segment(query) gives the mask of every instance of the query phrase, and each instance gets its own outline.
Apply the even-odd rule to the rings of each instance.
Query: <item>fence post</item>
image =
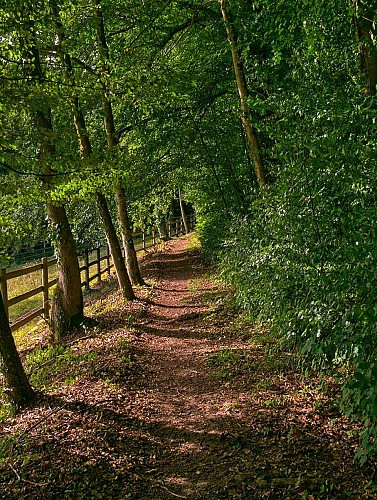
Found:
[[[84,268],[85,276],[84,280],[85,284],[85,289],[88,290],[90,289],[90,284],[89,277],[90,279],[89,270],[89,254],[88,250],[85,250],[84,259],[85,270]]]
[[[152,242],[155,247],[156,244],[156,235],[155,228],[153,225],[152,230]]]
[[[106,254],[107,270],[109,276],[111,274],[110,265],[110,251],[109,246],[110,245],[106,244]],[[125,252],[125,249],[124,250]]]
[[[143,250],[146,251],[146,240],[145,229],[143,229],[142,234],[142,240],[143,246]]]
[[[48,262],[47,257],[44,257],[40,260],[42,260],[42,276],[43,298],[43,316],[46,321],[49,319],[49,283],[48,266]]]
[[[97,283],[101,283],[101,254],[100,247],[98,247],[96,251],[97,257],[96,264],[97,262]]]
[[[5,311],[8,318],[9,318],[8,294],[7,286],[6,269],[0,269],[0,289],[4,304]]]
[[[172,235],[172,225],[170,221],[168,224],[168,235],[170,239]]]

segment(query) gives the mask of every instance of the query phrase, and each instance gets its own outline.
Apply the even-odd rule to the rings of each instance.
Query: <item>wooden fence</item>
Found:
[[[0,269],[0,291],[2,295],[7,316],[9,317],[9,308],[34,296],[42,293],[42,300],[40,305],[15,319],[10,325],[13,332],[27,324],[37,317],[41,317],[48,321],[49,315],[49,289],[55,285],[58,281],[57,277],[49,279],[49,268],[57,264],[57,258],[51,258],[43,257],[40,263],[23,268],[14,270]],[[84,278],[81,284],[88,291],[90,287],[90,283],[94,280],[101,282],[103,274],[107,273],[109,275],[114,265],[111,256],[108,245],[104,247],[100,247],[91,252],[86,251],[82,257],[83,264],[80,267],[80,273],[83,273]],[[41,285],[11,298],[8,297],[8,282],[14,278],[29,275],[38,271],[41,271]],[[137,233],[133,233],[135,248],[137,252],[149,249],[155,246],[160,239],[157,235],[155,228],[151,228],[150,232],[142,231]],[[170,222],[168,229],[169,237],[179,236],[184,233],[184,226],[181,218],[177,218]],[[194,228],[194,216],[188,217],[189,232]],[[90,271],[94,266],[95,272]],[[101,265],[105,261],[105,268]]]

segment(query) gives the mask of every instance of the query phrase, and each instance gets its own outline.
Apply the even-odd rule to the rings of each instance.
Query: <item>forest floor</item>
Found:
[[[266,329],[255,327],[234,310],[227,290],[212,278],[212,271],[188,236],[167,243],[161,251],[147,255],[143,263],[144,276],[150,286],[137,288],[138,301],[122,302],[112,279],[89,296],[88,312],[96,324],[79,332],[57,348],[46,347],[45,331],[41,328],[23,356],[32,381],[40,390],[34,405],[2,421],[0,448],[0,499],[138,499],[143,500],[186,499],[354,499],[377,498],[375,463],[369,462],[362,466],[354,462],[358,429],[339,413],[334,403],[338,388],[334,381],[302,376],[291,353],[274,351],[274,340]]]

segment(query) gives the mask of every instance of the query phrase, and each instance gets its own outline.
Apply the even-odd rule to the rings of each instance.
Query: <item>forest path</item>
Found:
[[[344,498],[348,494],[368,498],[369,493],[362,486],[373,474],[373,469],[362,471],[353,463],[355,440],[350,439],[345,421],[336,411],[330,399],[315,391],[308,381],[304,382],[290,363],[290,352],[271,356],[265,351],[270,341],[268,333],[257,329],[252,324],[240,321],[226,299],[226,291],[209,278],[209,270],[200,251],[188,251],[189,238],[182,237],[168,242],[163,252],[150,255],[144,266],[144,274],[157,281],[152,299],[143,312],[137,324],[140,348],[137,352],[138,365],[143,369],[143,382],[138,387],[138,398],[133,407],[133,415],[143,422],[149,436],[140,452],[145,462],[133,478],[139,485],[131,498],[158,500],[175,498],[198,499],[288,499],[314,498]]]
[[[227,338],[222,323],[221,314],[216,317],[215,323],[208,317],[222,311],[222,304],[204,305],[200,298],[218,294],[217,286],[202,277],[207,271],[200,252],[187,252],[187,238],[181,238],[170,243],[163,254],[157,254],[148,262],[147,271],[158,278],[156,294],[146,311],[141,327],[143,342],[143,364],[147,381],[142,400],[148,402],[146,407],[143,403],[137,413],[147,412],[149,421],[159,442],[158,451],[151,464],[152,471],[150,476],[155,478],[140,498],[168,498],[177,493],[186,498],[220,498],[231,482],[237,483],[236,490],[241,494],[239,482],[236,477],[242,470],[239,453],[234,452],[241,446],[239,434],[249,430],[250,420],[247,394],[226,381],[217,380],[208,363],[208,358],[217,353],[230,350],[248,352],[252,347],[245,341]],[[165,494],[162,485],[168,489]]]
[[[337,412],[332,399],[337,386],[327,385],[327,396],[316,390],[316,384],[302,378],[291,361],[290,353],[271,354],[272,336],[239,317],[229,304],[226,290],[214,282],[199,250],[191,250],[189,236],[170,240],[160,252],[148,254],[143,263],[143,275],[151,286],[137,289],[138,301],[124,302],[111,281],[92,294],[87,312],[94,317],[98,325],[67,340],[67,345],[56,350],[42,349],[29,367],[42,390],[41,396],[31,407],[2,424],[0,447],[0,499],[74,499],[163,500],[179,498],[194,500],[289,499],[354,499],[377,498],[373,486],[373,465],[359,467],[353,460],[357,439],[349,422]]]

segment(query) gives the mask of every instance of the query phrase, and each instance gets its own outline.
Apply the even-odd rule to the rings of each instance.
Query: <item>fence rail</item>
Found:
[[[11,331],[13,332],[24,326],[37,317],[41,317],[48,321],[49,313],[49,289],[55,285],[58,281],[57,277],[49,279],[49,268],[57,264],[57,258],[42,257],[41,262],[27,267],[12,270],[4,269],[0,269],[0,291],[3,299],[6,312],[9,318],[9,308],[33,297],[37,295],[42,294],[41,304],[33,309],[31,309],[10,323]],[[84,276],[81,286],[88,290],[90,289],[90,283],[94,280],[101,283],[103,274],[111,275],[111,270],[114,266],[108,245],[104,247],[100,247],[90,252],[86,251],[82,257],[83,264],[80,267],[80,271]],[[41,272],[41,285],[11,298],[8,297],[8,282],[13,279],[20,277],[29,275],[39,271]],[[157,235],[154,226],[149,233],[142,231],[133,234],[135,241],[135,248],[137,252],[144,251],[155,246],[160,239]],[[177,218],[170,222],[168,228],[168,237],[174,237],[184,233],[184,226],[181,218]],[[194,215],[187,218],[190,232],[194,226]],[[96,267],[95,273],[90,271],[92,267]],[[101,266],[103,262],[106,262],[105,267]]]

